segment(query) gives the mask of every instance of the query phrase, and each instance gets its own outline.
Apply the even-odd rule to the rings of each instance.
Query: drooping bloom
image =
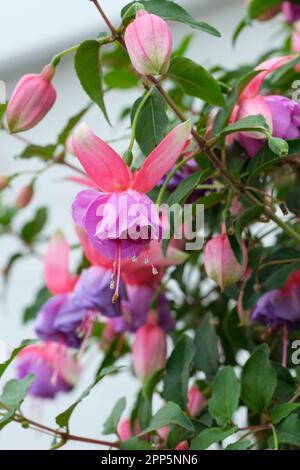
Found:
[[[258,302],[252,313],[252,319],[257,322],[264,324],[274,330],[285,326],[291,329],[295,329],[300,328],[300,269],[290,276],[282,288],[268,292],[261,297]]]
[[[163,19],[156,15],[148,13],[143,10],[139,10],[136,15],[135,19],[126,29],[124,37],[125,42],[129,56],[134,67],[141,75],[150,75],[148,74],[158,75],[166,73],[169,67],[171,52],[172,54],[172,34],[167,24]]]
[[[289,1],[284,1],[282,6],[282,10],[285,16],[286,21],[290,23],[293,23],[299,20],[300,18],[300,6],[293,3]]]
[[[239,281],[243,276],[246,270],[248,262],[248,256],[246,247],[244,242],[242,242],[243,260],[242,265],[238,262],[233,252],[226,234],[221,234],[211,239],[205,246],[204,251],[204,264],[207,275],[219,285],[222,291],[228,286],[232,285]]]
[[[202,407],[205,402],[205,397],[198,387],[194,384],[188,391],[188,403],[187,408],[189,413],[191,417],[197,417]]]
[[[65,346],[54,342],[47,342],[43,343],[30,345],[25,348],[18,354],[17,362],[18,376],[20,380],[30,374],[34,374],[35,378],[29,389],[29,393],[33,396],[44,398],[54,398],[58,392],[67,392],[71,390],[78,380],[80,373],[80,369],[78,364],[70,354]]]
[[[141,327],[137,330],[132,348],[132,354],[133,366],[135,373],[139,379],[143,381],[153,374],[155,372],[164,367],[166,363],[167,348],[166,335],[164,331],[159,326],[151,324],[148,324]]]
[[[85,124],[81,124],[74,133],[73,142],[74,150],[78,158],[92,180],[98,185],[100,191],[92,190],[86,190],[79,193],[74,202],[72,208],[74,222],[85,230],[92,243],[103,255],[114,259],[113,282],[116,276],[116,288],[113,300],[117,300],[120,281],[121,265],[122,258],[132,258],[134,261],[141,251],[146,250],[151,240],[160,240],[162,231],[157,209],[151,200],[145,193],[149,192],[171,167],[180,155],[190,131],[190,122],[185,122],[171,131],[146,159],[140,170],[132,174],[119,155],[108,145],[94,134]],[[152,265],[153,272],[158,272]],[[152,261],[148,259],[149,264],[153,265]]]
[[[46,65],[40,74],[29,74],[24,76],[19,80],[8,104],[6,112],[8,126],[11,133],[24,131],[30,129],[42,120],[54,104],[56,97],[56,92],[51,82],[56,69],[51,65]]]
[[[232,123],[238,120],[249,116],[262,115],[265,119],[274,137],[278,137],[284,139],[292,139],[300,136],[300,106],[295,102],[285,97],[277,95],[263,96],[259,95],[261,87],[266,76],[270,73],[282,67],[294,58],[294,56],[286,56],[267,60],[254,69],[260,71],[249,83],[245,88],[239,97],[238,103],[234,108],[230,121]],[[235,138],[246,151],[251,158],[262,148],[265,142],[265,134],[258,132],[244,131],[231,136],[227,140],[228,145]]]

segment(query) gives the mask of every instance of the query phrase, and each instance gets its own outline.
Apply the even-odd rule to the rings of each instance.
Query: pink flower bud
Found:
[[[135,435],[137,435],[140,431],[140,429],[138,424],[136,421],[135,423],[132,430],[132,427],[129,419],[124,419],[119,422],[117,428],[117,433],[121,442],[123,442],[131,438]]]
[[[2,191],[9,185],[10,179],[10,178],[4,175],[0,175],[0,191]]]
[[[246,247],[244,242],[242,242],[243,260],[243,264],[239,264],[231,248],[230,243],[226,234],[221,234],[210,240],[206,245],[204,251],[204,262],[207,275],[219,285],[222,291],[227,287],[239,281],[243,276],[246,270],[248,262],[248,256]]]
[[[300,52],[300,29],[299,24],[296,24],[293,30],[292,35],[291,43],[292,49],[293,52],[298,53]],[[298,73],[300,72],[300,65],[298,62],[295,67],[295,71]]]
[[[145,380],[155,372],[165,366],[166,362],[167,349],[166,334],[159,326],[150,324],[152,325],[144,325],[137,330],[132,349],[133,365],[135,373],[140,380]]]
[[[187,408],[189,413],[191,417],[197,417],[205,401],[205,397],[203,394],[196,385],[193,385],[188,391],[188,403]]]
[[[179,451],[189,450],[189,446],[187,441],[183,441],[179,443],[178,443],[176,447],[175,446],[175,450],[181,450]]]
[[[26,207],[30,202],[33,196],[33,187],[32,185],[28,185],[21,188],[21,189],[16,198],[15,205],[18,209],[21,209]]]
[[[166,22],[158,16],[150,14],[143,10],[137,12],[135,20],[127,27],[124,38],[131,61],[134,67],[140,74],[147,75],[152,74],[157,75],[165,73],[168,69],[172,50],[172,34]]]
[[[8,126],[11,133],[21,132],[29,129],[33,127],[45,116],[52,106],[56,98],[56,92],[51,83],[55,70],[52,65],[47,65],[40,74],[29,74],[24,76],[19,80],[8,104],[6,112]]]

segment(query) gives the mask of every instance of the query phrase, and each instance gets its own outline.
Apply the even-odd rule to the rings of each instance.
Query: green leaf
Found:
[[[174,349],[167,363],[164,384],[163,396],[166,400],[174,402],[178,404],[183,410],[186,406],[187,402],[187,394],[190,369],[195,353],[195,348],[193,340],[186,335],[182,335],[176,344]]]
[[[281,423],[277,429],[277,434],[279,443],[284,444],[294,445],[295,446],[300,447],[300,422],[296,414],[291,414]]]
[[[150,443],[147,442],[143,440],[136,438],[138,437],[134,437],[130,439],[121,443],[120,449],[123,450],[129,451],[132,450],[154,450]]]
[[[200,432],[197,437],[193,438],[191,442],[190,450],[205,450],[209,448],[213,444],[222,441],[231,435],[237,432],[237,426],[227,430],[220,428],[214,427],[216,428],[212,428],[206,429]]]
[[[220,134],[225,136],[226,135],[237,132],[253,131],[257,132],[261,132],[264,134],[271,132],[265,119],[262,115],[256,115],[254,116],[250,116],[239,120],[223,128]]]
[[[38,312],[42,306],[46,301],[50,299],[51,295],[47,288],[43,287],[42,287],[37,293],[36,297],[33,303],[24,310],[23,317],[22,319],[24,324],[30,321],[35,319]]]
[[[105,74],[104,79],[105,83],[109,89],[129,89],[137,86],[138,84],[138,77],[135,75],[124,69],[118,69],[116,70],[112,70]]]
[[[13,379],[9,381],[4,385],[2,393],[0,397],[0,403],[10,410],[16,411],[20,406],[24,400],[28,390],[35,378],[32,374],[25,377],[24,379],[20,380]]]
[[[250,160],[249,164],[247,167],[247,171],[249,174],[248,180],[250,184],[256,176],[262,173],[266,172],[271,169],[276,165],[282,163],[284,157],[278,157],[269,147],[267,143],[266,143],[256,156]]]
[[[197,368],[205,373],[208,379],[209,380],[213,378],[217,372],[219,365],[218,342],[218,337],[215,331],[213,324],[212,318],[210,314],[206,314],[196,332],[195,338],[195,342],[196,352],[194,361]]]
[[[110,434],[117,433],[117,426],[120,420],[122,414],[125,409],[126,405],[126,399],[127,398],[123,397],[118,400],[113,409],[110,415],[107,419],[104,424],[103,434]]]
[[[252,410],[261,413],[267,408],[273,396],[277,383],[276,372],[272,367],[269,358],[269,348],[267,344],[260,344],[254,351],[244,366],[241,379],[242,385],[242,397],[246,405]]]
[[[8,103],[0,103],[0,128],[2,124],[1,120],[2,122],[2,119],[4,116],[7,106]]]
[[[141,3],[148,12],[155,14],[161,17],[166,20],[177,21],[188,25],[195,29],[197,29],[210,34],[217,37],[221,37],[220,32],[210,25],[204,22],[195,20],[194,18],[179,5],[172,1],[164,0],[142,0],[137,3]],[[123,18],[126,14],[127,10],[133,5],[133,2],[123,7],[121,14]],[[135,16],[134,11],[132,11],[132,16]]]
[[[243,18],[238,24],[233,33],[232,38],[232,44],[234,47],[237,41],[237,40],[242,32],[249,24],[250,23],[248,18]]]
[[[173,205],[174,204],[179,204],[184,202],[189,196],[197,186],[199,183],[201,178],[201,174],[199,173],[194,173],[183,180],[177,187],[173,193],[172,192],[170,196],[168,199],[167,203],[169,207]]]
[[[275,406],[272,410],[271,417],[273,424],[277,424],[285,418],[287,417],[294,411],[300,407],[300,403],[285,403]]]
[[[289,147],[288,142],[280,138],[274,137],[273,136],[268,139],[268,145],[270,149],[274,154],[279,156],[282,157],[287,156],[289,153]]]
[[[22,228],[20,234],[23,240],[27,243],[32,243],[38,234],[41,232],[45,225],[47,221],[48,210],[46,207],[42,207],[38,209],[37,210],[34,217],[31,221],[26,223]]]
[[[164,101],[156,90],[154,89],[141,110],[137,121],[135,138],[145,156],[146,155],[150,154],[155,147],[160,143],[164,136],[168,126],[169,122],[165,109],[165,105]],[[136,111],[143,97],[136,100],[133,106],[131,119],[133,120]]]
[[[168,402],[153,416],[148,427],[142,431],[139,435],[143,435],[149,433],[167,425],[176,425],[185,429],[192,432],[195,430],[192,423],[183,412],[178,405],[172,402]]]
[[[256,205],[251,207],[241,214],[238,218],[234,226],[235,230],[235,234],[238,241],[239,243],[240,241],[241,243],[243,230],[250,224],[257,220],[263,214],[264,210],[264,206],[260,205]]]
[[[83,88],[92,101],[97,104],[103,113],[108,123],[110,123],[105,106],[103,95],[102,77],[100,59],[100,48],[101,46],[99,42],[95,40],[87,40],[82,43],[77,50],[75,56],[75,69],[78,77]]]
[[[148,378],[146,380],[143,385],[141,392],[140,398],[140,402],[138,408],[138,418],[141,429],[143,429],[148,426],[152,417],[152,399],[157,383],[161,380],[163,375],[164,369],[160,369],[153,374]]]
[[[242,440],[231,444],[226,447],[225,450],[234,451],[248,450],[252,445],[252,442],[249,440]]]
[[[52,159],[56,149],[56,144],[54,144],[44,145],[45,146],[31,144],[24,149],[20,155],[20,158],[27,159],[34,157],[37,157],[44,161],[47,161]]]
[[[260,71],[253,70],[251,71],[246,73],[246,74],[239,78],[236,84],[236,91],[237,95],[240,95],[252,79],[256,77],[260,72]]]
[[[36,341],[35,340],[31,340],[29,339],[27,340],[23,340],[20,345],[20,346],[14,349],[10,356],[8,360],[3,363],[0,363],[0,378],[1,378],[5,371],[11,363],[21,350],[30,344],[32,344]]]
[[[241,386],[235,374],[233,367],[229,366],[225,366],[220,369],[213,382],[212,387],[212,396],[209,402],[209,411],[219,425],[223,427],[231,423],[231,419],[238,406],[241,388]]]
[[[69,119],[69,120],[58,136],[57,141],[59,144],[64,145],[67,139],[76,125],[91,107],[91,104],[89,104]]]
[[[175,57],[171,62],[168,74],[169,78],[179,85],[187,95],[197,97],[210,104],[218,106],[225,106],[225,101],[220,87],[218,83],[208,71],[200,65],[187,58],[181,57]]]
[[[248,14],[251,19],[255,19],[267,12],[275,6],[279,5],[283,1],[281,0],[262,0],[264,1],[258,0],[252,0],[249,5],[248,8]]]
[[[0,418],[0,430],[1,430],[7,425],[13,421],[15,414],[15,410],[11,410],[6,413]]]
[[[106,376],[115,372],[119,369],[115,367],[109,367],[111,368],[103,369],[102,371],[95,379],[93,383],[84,391],[76,401],[63,412],[56,416],[56,422],[58,426],[64,427],[68,428],[69,424],[69,421],[73,412],[83,399],[87,397],[95,386]]]

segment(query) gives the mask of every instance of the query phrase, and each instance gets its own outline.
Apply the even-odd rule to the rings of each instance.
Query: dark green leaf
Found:
[[[30,144],[23,151],[20,156],[20,158],[27,159],[34,157],[37,157],[44,161],[47,161],[53,158],[54,153],[56,149],[56,144],[51,144],[43,146]]]
[[[172,402],[168,402],[154,415],[148,427],[139,434],[142,435],[149,433],[167,425],[176,425],[188,430],[192,432],[194,429],[192,422],[187,417],[179,407],[178,405]]]
[[[129,451],[134,450],[154,450],[150,443],[147,442],[143,440],[136,438],[138,437],[134,437],[130,439],[121,443],[121,450]]]
[[[45,225],[47,221],[48,209],[45,207],[44,207],[37,209],[37,210],[34,217],[31,221],[26,223],[22,228],[20,233],[23,240],[27,243],[32,243],[38,234],[41,232]]]
[[[184,409],[187,403],[187,394],[190,371],[191,364],[195,354],[195,347],[192,339],[186,335],[182,335],[176,345],[167,363],[166,369],[166,373],[164,381],[164,387],[163,396],[166,400],[174,402]]]
[[[105,106],[103,96],[102,77],[100,59],[100,48],[101,46],[97,40],[87,40],[80,45],[75,54],[75,69],[78,77],[83,88],[88,95],[99,107],[103,113],[107,121],[109,122],[109,120]]]
[[[173,204],[179,204],[184,202],[197,186],[199,184],[201,177],[201,173],[194,173],[186,178],[179,184],[175,190],[170,196],[167,203],[170,208]]]
[[[213,27],[207,23],[196,20],[179,5],[172,1],[164,0],[142,0],[138,2],[143,4],[145,9],[149,12],[157,15],[161,17],[166,20],[177,21],[188,25],[195,29],[197,29],[210,34],[217,37],[221,36],[219,32]],[[126,14],[128,8],[130,8],[133,3],[130,3],[123,8],[121,14],[123,18]],[[136,16],[133,10],[132,12],[132,16]]]
[[[23,323],[26,323],[30,321],[35,319],[38,312],[42,306],[51,296],[51,295],[47,288],[43,287],[37,292],[37,293],[36,297],[32,305],[28,306],[24,311],[23,318]]]
[[[126,406],[126,398],[123,397],[118,400],[113,409],[110,415],[104,424],[103,434],[112,434],[117,432],[117,426],[120,420],[122,414]]]
[[[222,135],[226,135],[237,132],[253,131],[257,132],[261,132],[264,134],[271,132],[265,119],[262,115],[256,115],[254,116],[250,116],[239,120],[223,128],[220,134]]]
[[[220,428],[214,427],[216,428],[211,428],[201,431],[199,435],[192,440],[191,443],[190,450],[205,450],[209,448],[213,444],[222,441],[231,435],[238,431],[236,427],[226,430]]]
[[[70,419],[73,412],[83,399],[87,397],[93,388],[106,376],[118,370],[116,367],[109,367],[111,368],[103,369],[102,371],[95,379],[93,383],[86,389],[74,403],[63,412],[56,416],[56,422],[59,426],[68,428],[69,422]]]
[[[104,79],[105,83],[109,89],[113,89],[117,88],[122,89],[129,89],[137,86],[138,84],[138,76],[134,75],[127,70],[123,69],[120,69],[116,70],[112,70],[105,74]]]
[[[234,451],[238,451],[245,450],[249,449],[252,445],[252,442],[249,440],[242,440],[231,444],[226,447],[225,450]]]
[[[274,407],[272,410],[271,417],[273,423],[276,424],[280,423],[283,419],[287,417],[294,411],[300,407],[300,403],[284,403]]]
[[[267,142],[254,158],[251,159],[249,164],[247,168],[247,172],[249,173],[248,181],[251,183],[253,181],[254,177],[269,170],[278,164],[282,162],[285,157],[278,157],[269,147]]]
[[[238,406],[241,388],[241,386],[235,374],[234,369],[230,366],[225,366],[219,370],[212,384],[212,396],[209,402],[209,411],[219,425],[223,427],[231,423],[231,419]]]
[[[144,155],[148,155],[160,143],[164,136],[168,126],[169,122],[165,109],[165,104],[163,100],[156,90],[154,90],[147,100],[140,112],[137,122],[135,137]],[[139,98],[133,105],[132,114],[132,120],[139,104],[143,98]]]
[[[197,368],[205,373],[209,380],[213,378],[217,371],[219,366],[218,341],[218,337],[215,331],[212,318],[210,314],[206,314],[196,332],[195,339],[196,353],[194,361]]]
[[[253,206],[246,210],[240,215],[235,224],[235,234],[238,241],[239,242],[241,242],[242,238],[243,231],[247,226],[255,221],[263,214],[264,210],[264,206],[256,205],[257,206]]]
[[[246,363],[243,369],[241,381],[242,383],[242,397],[246,405],[252,410],[261,413],[267,408],[273,396],[277,383],[276,372],[272,367],[269,358],[269,348],[267,344],[262,344],[256,348]]]
[[[288,444],[300,447],[300,422],[296,414],[292,414],[286,418],[279,426],[277,430],[277,434],[279,442],[283,444]]]
[[[199,98],[210,104],[218,106],[225,106],[225,101],[220,87],[218,83],[209,72],[200,65],[187,58],[181,57],[175,57],[171,62],[170,67],[167,75],[182,88],[185,93],[191,96]]]
[[[251,1],[248,7],[248,12],[249,16],[251,19],[255,19],[267,12],[275,6],[279,5],[283,1],[281,0],[262,0],[264,1],[258,0],[251,0]]]

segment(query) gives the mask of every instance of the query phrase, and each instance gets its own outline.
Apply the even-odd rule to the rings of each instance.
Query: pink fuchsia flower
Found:
[[[249,83],[242,92],[234,109],[229,122],[232,123],[248,116],[261,115],[265,118],[274,137],[279,137],[285,139],[291,139],[299,136],[300,132],[298,128],[300,125],[300,106],[293,101],[287,98],[275,95],[269,96],[260,96],[259,93],[265,77],[270,73],[282,67],[292,60],[295,56],[286,56],[267,60],[255,68],[259,73]],[[265,135],[257,132],[241,132],[230,136],[227,140],[228,145],[235,139],[244,147],[250,157],[252,157],[257,154],[264,144],[265,140]]]
[[[282,6],[282,10],[285,16],[286,21],[290,23],[293,23],[299,20],[300,18],[300,6],[293,3],[289,1],[284,1]]]
[[[222,291],[227,287],[236,283],[242,278],[246,270],[248,262],[248,256],[246,246],[242,241],[243,263],[239,264],[233,252],[226,234],[220,234],[212,239],[205,245],[204,252],[204,264],[207,275],[219,285]]]
[[[16,208],[18,209],[22,209],[26,207],[31,201],[34,193],[32,185],[25,185],[27,186],[23,186],[17,195],[15,203]]]
[[[11,133],[21,132],[30,129],[42,120],[54,104],[56,97],[56,92],[51,82],[56,69],[51,65],[46,65],[40,74],[31,74],[23,76],[17,84],[15,89],[8,104],[6,112],[8,126]]]
[[[140,433],[140,428],[137,421],[134,423],[133,428],[129,419],[125,419],[120,421],[119,422],[117,426],[117,433],[121,442],[123,442],[131,438]]]
[[[65,346],[52,342],[47,342],[43,343],[30,345],[23,349],[18,355],[17,360],[18,378],[21,379],[30,374],[34,374],[35,378],[29,389],[29,394],[37,397],[46,398],[54,398],[58,392],[69,392],[78,381],[80,373],[80,367],[70,354]]]
[[[70,248],[62,233],[59,231],[50,239],[44,260],[44,279],[47,287],[50,292],[55,295],[60,294],[64,294],[72,291],[78,279],[78,276],[71,276],[69,270],[69,262]]]
[[[132,354],[133,366],[136,376],[143,381],[149,377],[155,372],[164,367],[166,363],[167,347],[166,334],[159,326],[152,324],[148,324],[139,328],[136,333],[132,348]]]
[[[204,395],[203,394],[195,384],[188,390],[188,400],[187,409],[191,417],[197,417],[206,400]]]
[[[189,446],[187,441],[185,440],[186,441],[182,441],[175,447],[175,451],[176,450],[182,451],[189,450]]]
[[[81,124],[74,133],[73,144],[76,155],[92,180],[98,185],[100,191],[92,190],[86,190],[79,193],[74,202],[72,208],[74,222],[85,230],[94,246],[99,250],[101,254],[114,259],[113,281],[116,276],[116,289],[113,300],[117,300],[119,287],[122,258],[133,258],[134,261],[141,251],[146,250],[151,240],[157,240],[161,238],[162,230],[157,208],[145,193],[149,192],[172,166],[180,155],[190,132],[191,125],[188,121],[175,127],[151,153],[146,159],[140,170],[132,174],[119,155],[107,144],[95,135],[85,124]],[[153,273],[158,272],[152,265]]]
[[[134,67],[140,75],[150,75],[148,74],[158,75],[166,73],[169,67],[171,52],[172,54],[172,34],[167,24],[163,19],[156,15],[148,13],[143,10],[139,10],[136,15],[135,19],[126,29],[124,37],[125,42],[129,56]]]

